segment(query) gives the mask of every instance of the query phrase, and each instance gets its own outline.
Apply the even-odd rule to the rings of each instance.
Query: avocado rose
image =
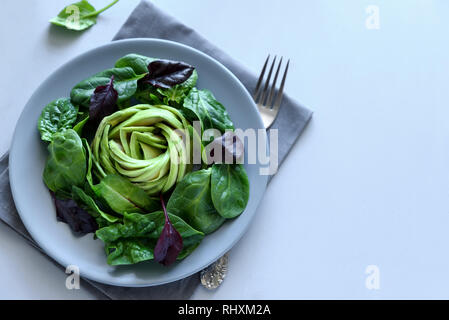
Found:
[[[189,129],[192,133],[192,128],[190,124],[177,109],[163,105],[154,106],[145,104],[141,104],[115,112],[102,120],[96,132],[92,145],[94,160],[94,170],[101,178],[109,174],[119,174],[141,188],[149,195],[167,192],[191,170],[187,160],[190,159],[190,146]]]

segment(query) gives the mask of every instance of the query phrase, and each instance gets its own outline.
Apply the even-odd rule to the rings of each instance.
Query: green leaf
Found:
[[[139,101],[155,105],[159,104],[163,104],[175,106],[180,106],[192,88],[197,84],[198,74],[195,69],[191,76],[184,82],[167,89],[154,87],[150,85],[142,85],[142,88],[139,88],[136,93],[136,97]],[[144,74],[148,73],[148,64],[157,59],[137,54],[128,54],[117,61],[114,67],[118,68],[129,67],[133,69],[136,74]]]
[[[118,175],[111,174],[102,179],[98,185],[93,186],[95,193],[106,202],[113,211],[122,214],[129,212],[136,213],[146,213],[155,211],[160,209],[160,202],[157,200],[152,198],[145,193],[145,191],[131,183],[128,179]]]
[[[132,68],[135,73],[138,74],[144,74],[148,73],[148,64],[156,59],[137,54],[129,54],[119,59],[115,64],[115,68],[121,68],[128,67]]]
[[[78,135],[82,136],[84,125],[88,122],[89,118],[89,113],[87,112],[83,112],[79,113],[76,121],[73,127],[73,131],[74,129],[78,134]]]
[[[243,166],[239,164],[215,164],[212,166],[211,181],[211,197],[215,208],[222,217],[227,218],[233,218],[241,214],[246,207],[249,197],[249,181],[245,170]]]
[[[97,10],[86,0],[82,0],[65,7],[58,15],[50,20],[52,24],[64,27],[71,30],[82,31],[89,28],[97,22],[96,18],[99,14],[118,2],[118,0],[115,0],[104,8]]]
[[[154,242],[147,239],[139,238],[141,239],[130,238],[126,239],[121,239],[114,242],[108,243],[105,244],[105,250],[107,257],[107,263],[110,265],[126,265],[133,264],[144,261],[153,259],[154,257],[153,253],[155,244]]]
[[[184,82],[180,84],[174,86],[168,89],[161,88],[157,88],[157,92],[163,97],[164,103],[169,105],[173,105],[173,101],[175,106],[181,105],[184,100],[187,96],[190,91],[196,84],[198,77],[197,71],[195,69],[191,76]]]
[[[112,75],[114,75],[114,83],[113,81],[114,88],[118,93],[118,102],[119,104],[123,103],[134,95],[137,89],[137,81],[146,75],[145,74],[137,75],[130,66],[123,68],[113,68],[100,72],[77,84],[71,91],[71,99],[72,103],[88,108],[90,104],[91,97],[96,87],[107,85],[110,81]]]
[[[89,144],[85,138],[82,138],[82,143],[84,147],[87,159],[87,163],[86,178],[85,190],[89,190],[88,191],[90,195],[95,195],[93,179],[92,174],[92,167],[94,163],[94,160]]]
[[[88,195],[80,188],[76,186],[72,186],[72,199],[76,201],[78,205],[91,214],[96,219],[99,226],[108,225],[106,224],[113,223],[119,221],[119,218],[109,214],[101,210],[98,205],[92,197]],[[105,222],[101,221],[103,219],[107,221]],[[98,218],[103,218],[99,219]]]
[[[208,234],[219,228],[225,220],[216,210],[212,202],[210,182],[211,180],[211,168],[203,170],[195,171],[188,174],[178,183],[169,200],[167,206],[167,211],[178,216],[184,220],[194,228]]]
[[[222,133],[224,133],[226,129],[234,129],[233,124],[224,106],[218,102],[210,91],[206,90],[198,90],[196,87],[189,91],[189,94],[184,101],[183,107],[191,112],[193,112],[200,121],[203,131],[213,128],[218,130]]]
[[[44,107],[38,121],[38,129],[41,135],[41,139],[45,141],[52,141],[52,136],[57,132],[63,131],[72,127],[77,118],[78,109],[72,104],[68,98],[61,98],[53,101]]]
[[[50,190],[56,193],[61,193],[70,194],[73,186],[83,186],[86,175],[86,156],[81,139],[77,133],[72,129],[69,129],[62,132],[58,132],[53,135],[53,139],[48,148],[49,153],[43,174],[43,178],[45,183]]]
[[[106,248],[117,248],[120,253],[111,253],[109,256],[113,255],[113,259],[108,257],[108,261],[117,264],[129,264],[141,261],[144,256],[146,260],[152,259],[153,250],[164,226],[165,220],[163,211],[157,211],[146,215],[135,213],[129,214],[125,213],[123,223],[117,223],[100,229],[96,231],[96,236],[100,239],[105,242]],[[204,234],[194,229],[179,217],[169,213],[169,218],[173,226],[180,234],[183,239],[183,248],[178,256],[178,260],[185,258],[197,247],[204,237]]]

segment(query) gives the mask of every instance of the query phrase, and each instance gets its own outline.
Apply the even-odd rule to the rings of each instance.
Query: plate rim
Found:
[[[260,114],[254,101],[246,88],[233,72],[232,72],[218,60],[199,50],[190,46],[174,41],[155,38],[132,38],[128,39],[115,40],[92,48],[77,55],[54,69],[41,83],[33,92],[25,104],[16,123],[12,137],[9,152],[9,177],[12,196],[19,216],[27,231],[32,238],[48,257],[54,260],[63,267],[69,265],[67,261],[50,250],[35,232],[29,226],[26,215],[22,215],[21,211],[24,210],[21,203],[17,201],[19,191],[15,182],[14,173],[15,169],[11,170],[14,166],[17,142],[15,143],[19,130],[18,124],[21,122],[22,118],[26,116],[25,109],[35,96],[58,71],[70,64],[74,63],[95,51],[109,47],[124,45],[122,43],[136,43],[140,42],[155,43],[160,43],[190,50],[204,58],[216,64],[227,73],[242,90],[258,115],[258,124],[260,128],[264,127]],[[168,279],[149,283],[141,283],[137,284],[127,283],[114,283],[98,277],[89,275],[80,270],[80,276],[85,279],[95,281],[104,284],[121,287],[149,287],[167,284],[184,279],[202,270],[214,262],[220,257],[233,248],[237,242],[241,240],[251,223],[248,223],[228,246],[228,248],[215,257],[211,257],[204,266],[179,276],[174,276]],[[268,176],[263,176],[263,186],[261,196],[255,208],[250,221],[253,220],[267,187],[268,180]],[[263,137],[269,144],[266,131],[263,131]]]

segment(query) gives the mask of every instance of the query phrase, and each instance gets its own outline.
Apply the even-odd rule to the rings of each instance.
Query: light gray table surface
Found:
[[[245,236],[231,252],[228,277],[219,290],[211,292],[199,287],[193,299],[247,299],[356,298],[360,299],[397,298],[449,298],[449,135],[449,43],[447,39],[449,2],[445,0],[333,0],[297,1],[247,0],[243,1],[193,0],[186,2],[175,0],[157,0],[156,4],[199,32],[255,72],[259,70],[268,53],[284,55],[292,60],[286,89],[291,96],[315,112],[312,121],[269,186],[253,224]],[[103,14],[94,27],[83,33],[70,35],[48,24],[48,19],[57,14],[66,3],[59,0],[3,0],[0,15],[1,65],[3,74],[0,78],[0,154],[8,150],[15,124],[24,105],[37,86],[54,70],[73,57],[87,50],[110,41],[139,0],[123,0]],[[5,225],[0,224],[0,298],[63,299],[88,299],[98,297],[86,288],[71,291],[65,288],[66,275]],[[373,289],[366,285],[370,265],[378,271],[379,286]],[[370,5],[379,13],[379,28],[372,28]],[[91,0],[98,9],[109,0]]]

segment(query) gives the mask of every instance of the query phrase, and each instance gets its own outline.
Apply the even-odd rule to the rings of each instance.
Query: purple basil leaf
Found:
[[[51,192],[56,207],[56,211],[57,219],[68,224],[74,233],[81,235],[93,232],[99,228],[94,218],[86,211],[78,206],[76,202],[72,199],[59,199]]]
[[[114,76],[112,75],[109,84],[97,87],[91,97],[90,105],[89,110],[89,120],[95,123],[99,123],[103,118],[115,112],[117,109],[118,92],[114,88],[113,84]]]
[[[183,247],[183,240],[181,236],[178,231],[174,228],[169,219],[164,202],[163,198],[161,193],[160,197],[165,217],[165,222],[164,227],[155,247],[154,252],[154,260],[166,266],[167,266],[175,262],[177,258]]]
[[[191,76],[195,68],[183,62],[179,62],[167,60],[156,60],[148,64],[148,69],[149,73],[143,80],[143,82],[148,83],[156,87],[161,88],[167,89],[184,82]]]

